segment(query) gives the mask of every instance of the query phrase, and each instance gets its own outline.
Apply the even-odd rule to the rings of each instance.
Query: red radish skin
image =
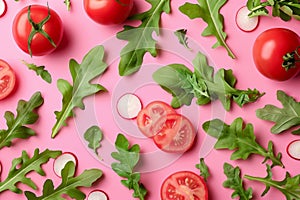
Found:
[[[87,200],[109,200],[108,196],[104,191],[100,190],[93,190],[93,191],[89,193]]]
[[[117,110],[120,116],[125,119],[132,119],[136,118],[138,114],[142,108],[142,104],[139,98],[134,94],[130,93],[126,93],[120,97],[117,103]]]
[[[73,153],[69,152],[65,152],[62,154],[54,160],[53,167],[54,173],[59,177],[61,177],[61,172],[65,165],[70,161],[74,162],[75,166],[75,169],[78,163],[78,160],[76,156]]]
[[[296,140],[295,140],[289,143],[286,150],[288,155],[292,158],[296,160],[300,160],[300,139]]]
[[[251,17],[251,19],[248,15],[250,12],[246,6],[242,6],[237,12],[235,20],[237,25],[239,29],[245,32],[250,32],[255,30],[258,25],[259,21],[259,17]]]
[[[7,10],[7,5],[5,1],[6,0],[0,0],[0,17],[4,16]]]

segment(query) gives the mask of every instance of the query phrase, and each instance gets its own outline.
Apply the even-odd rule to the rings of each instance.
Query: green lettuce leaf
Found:
[[[200,176],[203,177],[204,180],[207,181],[207,178],[210,176],[209,169],[204,160],[204,158],[200,158],[200,161],[197,165],[196,163],[196,168],[200,170]]]
[[[98,155],[97,149],[100,148],[101,144],[99,143],[102,141],[103,137],[103,133],[101,129],[97,126],[93,126],[89,128],[88,128],[86,132],[84,134],[84,138],[88,143],[88,147],[94,150],[95,154]]]

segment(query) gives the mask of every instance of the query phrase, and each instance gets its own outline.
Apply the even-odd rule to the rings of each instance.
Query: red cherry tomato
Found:
[[[100,24],[106,25],[119,24],[123,22],[127,19],[130,14],[133,7],[133,0],[84,0],[84,8],[89,17],[96,22]]]
[[[300,50],[299,51],[300,43],[300,39],[298,35],[294,32],[288,29],[280,28],[274,28],[265,31],[259,35],[255,41],[253,48],[253,56],[254,62],[259,72],[266,77],[275,80],[280,81],[284,81],[289,79],[297,75],[300,69],[300,56],[299,58]],[[283,57],[288,53],[291,53],[291,64],[289,68],[284,68],[282,65],[284,61]],[[293,62],[292,59],[298,60],[297,62]]]
[[[166,119],[167,114],[176,113],[174,109],[172,107],[165,103],[160,101],[153,101],[140,111],[137,117],[137,124],[139,129],[145,136],[149,137],[153,137],[159,130]],[[161,124],[158,123],[159,120]]]
[[[161,187],[161,200],[179,200],[177,199],[184,200],[208,200],[208,190],[206,185],[202,178],[198,175],[192,172],[188,171],[181,171],[173,174],[166,178]]]
[[[168,114],[166,120],[162,119],[163,121],[158,120],[160,121],[157,122],[161,127],[159,131],[153,138],[154,141],[157,146],[158,147],[165,152],[178,153],[184,152],[191,148],[195,138],[195,130],[191,122],[185,117],[181,115],[177,114]],[[163,124],[162,126],[160,125]]]
[[[19,47],[25,52],[29,54],[31,48],[32,55],[36,56],[40,56],[48,54],[55,50],[60,43],[62,39],[63,35],[63,27],[62,22],[60,18],[56,12],[49,8],[44,6],[38,5],[31,5],[30,8],[30,17],[35,25],[33,25],[29,22],[28,15],[28,11],[29,7],[23,8],[16,16],[13,22],[13,35],[14,39]],[[37,31],[32,39],[30,43],[30,49],[28,46],[28,41],[32,32],[33,31]],[[50,11],[50,17],[47,21],[46,20],[48,15],[48,11]],[[43,24],[42,22],[44,19],[46,22]],[[46,36],[47,34],[49,37],[48,39]],[[52,40],[53,43],[49,42]]]
[[[4,61],[0,59],[0,100],[4,99],[5,98],[10,94],[11,94],[14,89],[16,81],[16,77],[14,72],[10,66],[9,65],[9,64]]]

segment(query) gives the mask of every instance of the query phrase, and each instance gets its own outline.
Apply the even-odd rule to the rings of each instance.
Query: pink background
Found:
[[[142,137],[136,130],[135,121],[122,122],[115,113],[114,101],[117,93],[134,92],[140,97],[144,105],[153,100],[162,100],[169,102],[172,98],[152,82],[145,82],[137,88],[132,87],[122,88],[118,83],[125,80],[134,85],[142,76],[135,75],[130,77],[122,78],[118,76],[117,68],[119,59],[118,55],[121,48],[126,43],[115,40],[113,36],[122,29],[122,25],[110,26],[104,26],[96,24],[85,14],[82,2],[73,0],[71,13],[67,11],[62,1],[50,1],[48,5],[59,14],[63,22],[65,30],[62,43],[57,50],[48,56],[31,58],[17,47],[12,36],[11,28],[14,17],[20,9],[30,4],[37,4],[46,5],[47,1],[41,0],[24,1],[16,2],[9,0],[7,14],[0,19],[0,58],[6,60],[16,72],[18,80],[18,88],[14,94],[0,102],[0,116],[4,115],[7,110],[15,112],[18,100],[23,99],[28,100],[34,92],[41,91],[45,101],[43,106],[38,111],[40,118],[36,124],[31,126],[38,135],[27,140],[15,140],[12,147],[1,149],[0,160],[3,165],[1,180],[6,178],[13,158],[21,156],[21,150],[26,150],[31,156],[35,148],[57,150],[72,152],[77,155],[79,162],[77,170],[78,175],[85,169],[96,168],[103,170],[104,175],[101,180],[91,188],[81,189],[87,194],[94,189],[100,189],[105,191],[111,200],[124,199],[133,199],[131,191],[121,185],[120,178],[109,168],[109,144],[114,143],[117,133],[122,132],[127,135],[131,143],[136,143],[140,144],[143,154],[152,153],[172,160],[163,166],[155,165],[163,160],[156,159],[149,163],[147,159],[140,163],[138,170],[143,171],[141,181],[149,191],[147,200],[156,200],[160,198],[160,185],[169,174],[183,170],[188,170],[199,173],[194,166],[199,162],[200,150],[206,135],[201,127],[202,123],[217,115],[213,110],[214,106],[183,108],[178,112],[189,113],[189,109],[196,108],[196,116],[189,117],[198,129],[197,139],[192,149],[181,156],[161,153],[150,140]],[[300,25],[298,21],[284,22],[279,19],[263,16],[257,29],[249,34],[238,29],[235,23],[235,13],[247,1],[228,1],[221,11],[225,19],[225,30],[228,35],[227,43],[238,58],[234,60],[230,58],[224,48],[210,49],[215,42],[215,37],[202,37],[201,32],[206,26],[201,19],[190,20],[178,11],[178,7],[186,2],[182,0],[171,1],[172,14],[162,14],[162,27],[169,30],[159,38],[163,50],[156,59],[146,54],[143,65],[152,65],[149,69],[173,63],[184,63],[191,67],[191,59],[181,57],[187,51],[175,42],[169,41],[168,33],[183,28],[188,29],[188,36],[191,44],[199,45],[217,68],[233,69],[234,73],[238,80],[237,89],[256,88],[267,93],[256,103],[247,105],[243,108],[233,105],[231,112],[221,114],[226,122],[230,123],[237,117],[243,117],[247,123],[253,123],[257,139],[265,148],[269,140],[274,141],[276,152],[282,152],[283,156],[282,160],[286,168],[274,167],[274,179],[279,180],[283,178],[286,170],[293,175],[299,174],[299,162],[288,157],[285,150],[288,143],[298,137],[287,132],[280,135],[272,135],[269,130],[273,124],[256,118],[255,110],[269,103],[280,106],[276,98],[276,90],[283,90],[300,101],[297,91],[299,87],[299,76],[287,82],[276,82],[265,78],[259,74],[253,63],[251,50],[254,40],[262,31],[274,27],[286,27],[300,34]],[[107,61],[110,65],[108,70],[98,81],[110,91],[86,99],[89,110],[84,111],[76,110],[77,118],[68,121],[68,126],[63,128],[55,139],[51,139],[51,129],[55,122],[54,111],[61,109],[61,95],[56,86],[56,81],[60,78],[71,80],[68,64],[70,58],[74,58],[80,62],[82,58],[90,49],[99,44],[105,44]],[[251,156],[247,161],[230,161],[231,151],[221,150],[213,150],[204,158],[210,169],[211,176],[208,180],[209,196],[210,200],[231,199],[232,190],[223,188],[222,183],[226,178],[223,172],[223,163],[227,162],[241,167],[242,173],[257,176],[266,176],[265,166],[261,164],[263,158],[259,156]],[[82,130],[96,122],[104,132],[105,141],[98,154],[105,160],[101,161],[95,157],[82,138]],[[29,71],[21,62],[21,60],[45,66],[52,75],[53,83],[48,84],[35,75],[34,71]],[[265,197],[259,197],[264,189],[264,185],[254,182],[246,181],[246,186],[254,189],[254,199],[265,199],[282,200],[284,196],[272,188]],[[43,167],[47,173],[46,177],[41,178],[34,174],[30,175],[41,189],[46,178],[51,178],[57,186],[61,182],[53,173],[51,161]],[[26,199],[24,195],[19,195],[6,191],[0,194],[0,199]],[[135,0],[136,12],[142,12],[150,7],[145,1]],[[1,116],[0,121],[0,129],[6,129],[5,119]],[[31,190],[27,186],[19,185],[23,190]],[[124,127],[123,123],[132,128],[132,132]],[[201,49],[194,49],[194,54]]]

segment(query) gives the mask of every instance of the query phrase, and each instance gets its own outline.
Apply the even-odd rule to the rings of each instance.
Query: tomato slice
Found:
[[[203,179],[198,175],[192,172],[188,171],[181,171],[173,174],[166,178],[161,187],[161,199],[164,200],[207,200],[208,198],[208,192],[207,187]]]
[[[153,137],[159,130],[161,126],[164,122],[166,119],[167,114],[176,113],[174,109],[169,105],[161,101],[153,101],[140,111],[137,117],[137,124],[139,129],[145,136],[149,137]],[[161,124],[158,123],[159,120]]]
[[[0,100],[1,100],[7,97],[13,90],[15,86],[16,78],[14,71],[11,68],[8,63],[0,59]]]
[[[194,141],[195,135],[195,130],[191,122],[186,117],[179,114],[167,114],[166,119],[162,119],[165,121],[157,121],[158,125],[156,126],[161,126],[160,130],[159,131],[153,138],[154,141],[157,146],[158,147],[162,150],[166,152],[178,153],[188,151],[186,150],[190,149]]]

